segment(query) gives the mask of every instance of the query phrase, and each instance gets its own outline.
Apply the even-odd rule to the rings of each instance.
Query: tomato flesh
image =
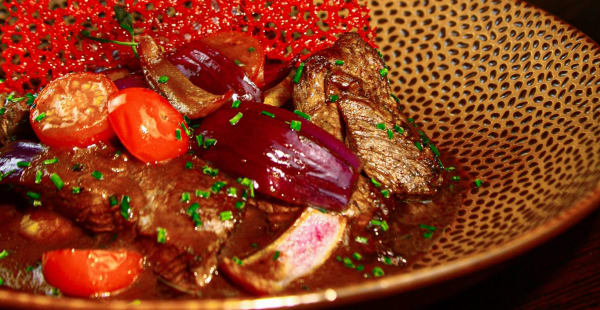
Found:
[[[108,104],[109,118],[110,123],[122,143],[129,152],[137,158],[148,163],[156,163],[177,157],[188,151],[190,141],[186,133],[189,129],[185,123],[183,117],[176,109],[171,106],[167,100],[154,91],[144,88],[127,88],[118,92],[111,97]]]
[[[143,257],[137,252],[125,250],[95,250],[62,249],[44,253],[42,257],[42,270],[45,280],[65,294],[82,297],[99,296],[115,292],[129,287],[137,278],[143,267]]]
[[[260,87],[264,82],[264,70],[265,56],[264,49],[261,43],[254,37],[245,33],[239,32],[230,31],[226,32],[219,32],[200,39],[204,43],[218,50],[225,56],[238,64],[246,73],[248,77]]]
[[[30,122],[35,133],[42,143],[55,147],[84,147],[99,142],[106,142],[115,135],[108,121],[107,102],[109,97],[118,91],[114,83],[103,74],[83,73],[73,73],[54,80],[41,91],[35,101],[35,105],[30,114]]]

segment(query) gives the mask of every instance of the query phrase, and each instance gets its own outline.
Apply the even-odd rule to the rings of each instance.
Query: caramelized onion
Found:
[[[238,109],[230,108],[220,110],[205,118],[195,133],[203,139],[216,139],[216,143],[193,144],[199,155],[206,160],[213,162],[216,166],[237,176],[250,178],[255,181],[254,185],[257,191],[293,204],[311,205],[333,210],[343,210],[348,202],[354,188],[360,168],[359,160],[344,144],[320,128],[292,112],[266,105],[249,105]]]

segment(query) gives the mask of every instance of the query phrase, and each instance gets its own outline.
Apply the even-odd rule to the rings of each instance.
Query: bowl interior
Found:
[[[368,1],[373,25],[377,27],[376,42],[390,68],[390,82],[406,113],[431,137],[441,151],[456,161],[454,165],[468,175],[472,185],[455,221],[433,247],[432,251],[419,260],[408,273],[361,285],[301,295],[259,299],[218,301],[203,300],[180,303],[156,303],[152,307],[223,307],[268,307],[323,302],[340,297],[350,299],[374,293],[373,288],[396,292],[411,289],[480,267],[518,253],[566,227],[592,209],[600,196],[600,122],[600,50],[597,44],[580,32],[552,16],[524,2],[508,0],[429,0],[395,1]],[[46,297],[0,291],[0,301],[9,304],[70,307],[125,307],[123,303],[98,305],[88,301],[64,299],[60,301]],[[476,178],[484,182],[479,188],[472,183]]]

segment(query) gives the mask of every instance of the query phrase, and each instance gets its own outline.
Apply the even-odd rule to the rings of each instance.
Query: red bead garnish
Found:
[[[333,43],[338,34],[355,29],[371,44],[375,29],[369,27],[367,8],[360,6],[356,1],[334,0],[315,6],[312,1],[300,0],[253,1],[235,0],[209,0],[205,1],[171,0],[156,1],[142,0],[135,2],[127,0],[125,6],[126,10],[133,15],[136,33],[150,34],[169,52],[185,43],[209,33],[221,30],[249,31],[262,42],[269,58],[288,59],[303,51],[313,52],[327,47]],[[36,91],[50,80],[69,72],[93,70],[99,68],[109,68],[131,64],[134,56],[131,47],[96,42],[80,37],[81,30],[89,30],[92,36],[121,41],[132,41],[131,35],[120,27],[114,16],[113,6],[119,1],[107,0],[104,6],[97,0],[80,0],[76,2],[69,1],[66,7],[50,8],[50,0],[24,0],[20,3],[13,1],[6,3],[10,16],[6,23],[0,26],[1,42],[8,46],[0,55],[5,60],[0,67],[6,79],[0,86],[0,92],[17,91]],[[326,32],[318,27],[324,24],[329,28]],[[94,24],[95,29],[86,27]],[[346,12],[343,18],[339,12]]]

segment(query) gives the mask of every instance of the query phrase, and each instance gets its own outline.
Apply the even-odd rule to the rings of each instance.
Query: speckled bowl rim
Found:
[[[593,190],[585,197],[573,203],[571,207],[559,213],[540,226],[500,246],[481,253],[468,255],[463,258],[441,265],[419,269],[411,272],[392,275],[377,279],[366,280],[360,283],[306,293],[264,297],[229,298],[217,299],[161,300],[145,300],[138,304],[134,304],[130,301],[113,300],[109,301],[102,301],[64,297],[59,298],[9,290],[0,290],[0,306],[5,307],[29,309],[35,308],[52,309],[99,309],[103,310],[130,309],[273,309],[290,307],[305,308],[312,308],[341,305],[414,290],[475,272],[517,256],[553,238],[573,226],[600,206],[600,181]],[[595,49],[600,51],[600,45],[576,28],[553,15],[548,15],[567,29],[579,32]],[[542,12],[546,12],[542,8],[535,7]]]

